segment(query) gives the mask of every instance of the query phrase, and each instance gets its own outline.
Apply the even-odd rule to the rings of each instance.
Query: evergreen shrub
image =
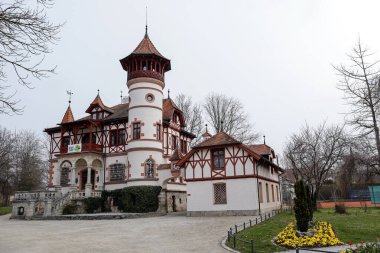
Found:
[[[100,210],[103,205],[103,199],[100,197],[89,197],[84,199],[84,208],[87,214],[88,213],[94,213],[100,211]]]
[[[66,204],[63,208],[62,213],[63,215],[76,214],[77,210],[77,205],[73,203],[70,203]]]
[[[131,213],[139,213],[154,212],[158,210],[159,204],[158,196],[160,193],[162,188],[159,186],[133,186],[111,191],[102,191],[102,211],[110,209],[106,205],[108,197],[112,197],[115,205],[117,205],[119,210],[124,212]]]
[[[309,222],[310,216],[306,191],[306,188],[303,181],[302,180],[295,182],[295,192],[296,196],[294,200],[294,209],[296,220],[297,225],[297,229],[302,232],[306,232],[308,229]]]

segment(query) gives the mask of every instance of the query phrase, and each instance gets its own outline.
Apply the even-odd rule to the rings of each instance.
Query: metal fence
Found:
[[[305,253],[305,251],[308,252],[313,252],[328,253],[337,253],[340,251],[328,251],[324,250],[312,249],[307,249],[297,248],[296,251],[296,253],[299,253],[304,251]]]
[[[227,240],[228,242],[232,241],[233,250],[234,249],[236,249],[238,243],[243,243],[244,245],[249,247],[249,251],[250,253],[254,253],[254,240],[245,240],[236,236],[236,232],[237,233],[253,226],[269,219],[280,213],[284,212],[289,210],[289,208],[281,208],[283,209],[275,210],[271,211],[271,212],[260,215],[254,219],[249,219],[249,221],[244,223],[240,225],[236,225],[236,224],[227,231]]]

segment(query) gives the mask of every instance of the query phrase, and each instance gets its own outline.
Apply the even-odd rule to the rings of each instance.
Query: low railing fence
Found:
[[[236,224],[227,231],[227,241],[230,242],[232,241],[232,245],[233,249],[236,249],[239,242],[244,244],[244,245],[249,247],[249,251],[250,253],[254,253],[254,241],[253,239],[248,241],[238,237],[236,234],[237,233],[251,227],[269,219],[280,213],[290,210],[287,207],[283,208],[266,213],[260,215],[254,219],[249,219],[249,221],[239,225],[236,225]]]
[[[341,251],[329,251],[323,250],[313,249],[309,249],[297,248],[296,251],[296,253],[299,253],[303,251],[312,252],[328,253],[337,253]]]

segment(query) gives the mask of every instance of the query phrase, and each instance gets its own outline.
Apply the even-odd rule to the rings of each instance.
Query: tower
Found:
[[[145,36],[134,51],[129,55],[121,60],[120,62],[124,70],[128,72],[127,83],[129,91],[129,110],[128,115],[129,119],[128,142],[128,171],[129,185],[138,184],[156,185],[158,180],[157,175],[157,166],[163,162],[163,140],[162,136],[163,100],[163,90],[165,86],[164,77],[166,72],[171,69],[170,60],[161,55],[150,40],[146,27]]]

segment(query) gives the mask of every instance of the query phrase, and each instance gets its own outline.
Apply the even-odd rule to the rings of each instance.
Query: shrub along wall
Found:
[[[117,205],[119,210],[123,212],[137,213],[154,212],[158,210],[159,204],[158,196],[160,193],[162,188],[159,186],[133,186],[111,191],[102,191],[102,211],[110,211],[109,199],[112,198],[114,205]]]

